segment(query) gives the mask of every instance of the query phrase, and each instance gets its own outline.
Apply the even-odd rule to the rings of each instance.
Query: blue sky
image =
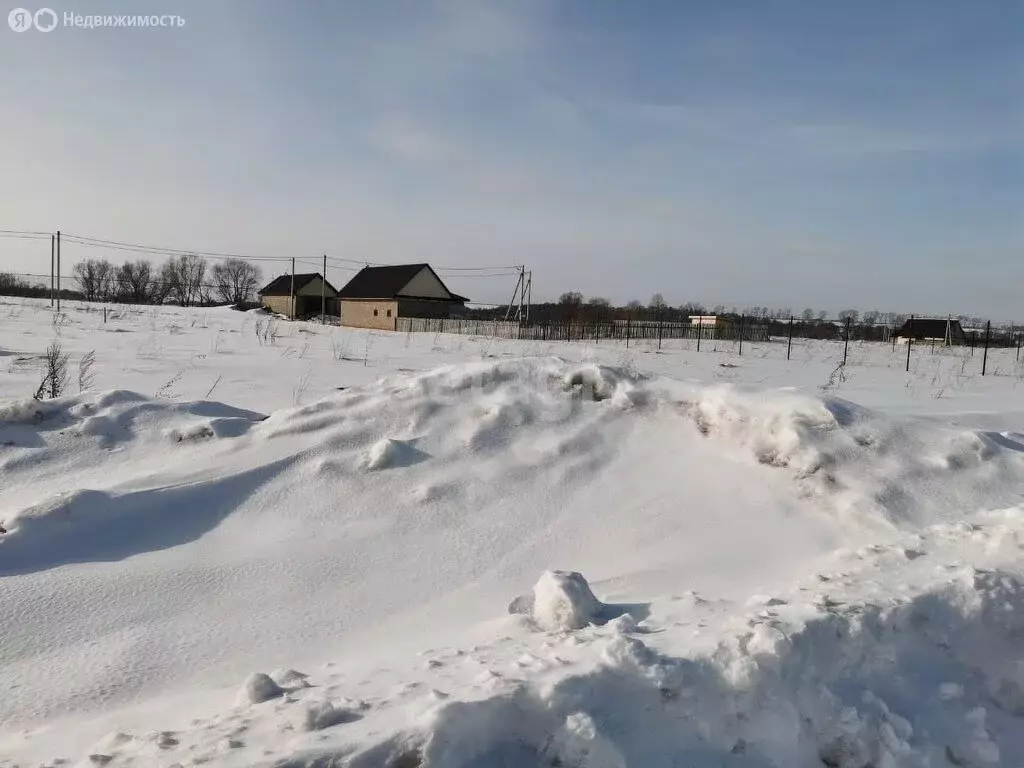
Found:
[[[535,297],[548,298],[570,289],[623,301],[662,292],[670,302],[971,313],[1024,321],[1024,3],[997,0],[876,2],[619,0],[424,0],[404,2],[121,2],[50,3],[60,13],[180,13],[184,29],[58,29],[49,34],[0,31],[0,196],[0,228],[52,230],[185,248],[313,257],[323,254],[379,262],[420,261],[463,267],[525,263],[534,270]],[[35,271],[47,266],[48,245],[0,239],[0,269]],[[452,280],[454,289],[486,302],[512,294],[510,280]],[[98,253],[67,248],[68,262]]]

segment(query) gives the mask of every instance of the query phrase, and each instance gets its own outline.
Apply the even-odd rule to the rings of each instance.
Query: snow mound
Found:
[[[268,674],[259,672],[254,672],[247,677],[236,698],[238,706],[261,703],[281,696],[286,692]]]
[[[356,714],[347,708],[337,706],[329,701],[308,702],[303,710],[302,728],[307,731],[317,731],[337,725],[354,721],[359,718]]]
[[[479,700],[443,702],[430,715],[419,734],[406,733],[367,751],[351,765],[370,765],[369,756],[416,751],[423,766],[457,768],[473,765],[568,765],[593,767],[695,765],[831,766],[835,768],[1018,765],[1024,757],[1024,670],[1016,645],[1024,632],[1024,586],[1014,573],[964,569],[945,584],[895,604],[853,603],[831,606],[799,621],[752,616],[749,630],[723,642],[711,656],[687,658],[663,655],[637,638],[613,631],[594,639],[601,659],[593,669],[547,684],[506,683],[497,693]],[[938,695],[956,689],[957,696]]]
[[[884,417],[840,398],[811,396],[792,390],[745,390],[734,386],[694,387],[664,383],[702,436],[732,446],[761,465],[783,469],[794,477],[802,494],[822,498],[838,513],[865,521],[880,520],[892,525],[923,524],[946,518],[949,510],[1003,506],[1012,502],[1011,490],[1024,476],[1024,453],[1002,435],[943,428]]]
[[[550,631],[568,631],[580,629],[587,626],[600,616],[605,607],[594,595],[587,581],[580,573],[565,571],[545,571],[534,586],[532,595],[516,598],[509,607],[510,613],[522,613],[530,615],[539,627]]]
[[[9,401],[5,403],[0,403],[0,424],[6,423],[11,424],[27,424],[41,421],[60,407],[59,401],[41,401],[29,398],[19,400]]]
[[[622,372],[606,367],[592,364],[578,367],[565,374],[562,380],[565,388],[582,398],[595,401],[611,400],[621,405],[628,405],[635,402],[639,393],[634,385]]]
[[[427,458],[425,454],[414,447],[410,442],[386,438],[373,443],[365,457],[365,467],[370,470],[378,470],[412,465]]]
[[[304,687],[309,684],[306,681],[309,676],[306,674],[296,670],[288,668],[281,668],[270,673],[270,678],[278,685],[283,688],[294,687]]]

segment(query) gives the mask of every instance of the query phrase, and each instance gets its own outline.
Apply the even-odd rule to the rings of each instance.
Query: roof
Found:
[[[339,299],[377,299],[416,298],[439,300],[435,297],[426,297],[403,293],[403,289],[425,268],[429,270],[450,296],[450,301],[457,303],[465,303],[469,299],[451,292],[427,263],[384,266],[368,266],[359,271],[339,292]]]
[[[289,273],[275,278],[268,284],[258,291],[258,295],[281,296],[291,296],[293,275]],[[295,273],[294,278],[294,290],[297,295],[307,284],[322,276],[318,271],[314,273]],[[325,282],[330,291],[336,293],[336,289],[326,279]]]
[[[896,334],[902,337],[912,337],[916,339],[929,338],[947,338],[947,323],[949,335],[954,339],[964,339],[965,335],[959,320],[940,318],[916,318],[912,320],[907,320]]]

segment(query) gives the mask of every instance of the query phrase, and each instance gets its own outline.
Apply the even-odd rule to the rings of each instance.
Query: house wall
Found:
[[[293,313],[292,310],[291,297],[287,296],[261,296],[261,304],[270,311],[291,317]]]
[[[399,291],[399,295],[421,296],[429,298],[450,299],[451,295],[429,269],[425,267]]]
[[[342,300],[340,317],[342,326],[388,330],[394,330],[399,312],[398,302],[386,300]]]
[[[398,314],[402,317],[435,318],[446,318],[454,314],[453,309],[462,306],[448,301],[437,301],[406,299],[399,299],[398,304]]]

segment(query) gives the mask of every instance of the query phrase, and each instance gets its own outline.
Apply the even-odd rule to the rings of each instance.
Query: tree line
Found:
[[[655,293],[646,304],[636,300],[629,301],[625,305],[615,306],[606,298],[595,296],[585,298],[580,291],[570,291],[562,294],[556,302],[533,304],[530,308],[530,321],[540,323],[599,323],[630,320],[643,322],[688,323],[691,316],[713,315],[737,322],[741,317],[764,324],[789,323],[791,317],[803,326],[835,326],[827,311],[808,308],[798,311],[788,308],[775,308],[757,306],[742,310],[720,304],[711,306],[690,302],[673,306],[668,304],[661,293]],[[849,319],[852,326],[868,327],[885,326],[890,327],[902,325],[907,320],[907,315],[891,312],[849,310],[838,312],[839,323],[845,323]],[[467,316],[483,319],[501,319],[507,310],[503,307],[469,309]]]
[[[118,266],[105,259],[90,259],[77,263],[71,271],[78,290],[61,292],[61,296],[86,300],[138,304],[155,304],[172,303],[187,307],[217,304],[248,305],[255,300],[261,277],[260,270],[250,262],[235,258],[218,261],[211,268],[205,258],[192,254],[171,257],[157,268],[147,260],[127,261]],[[47,286],[31,285],[12,273],[0,273],[0,295],[11,295],[44,297],[50,295]]]

